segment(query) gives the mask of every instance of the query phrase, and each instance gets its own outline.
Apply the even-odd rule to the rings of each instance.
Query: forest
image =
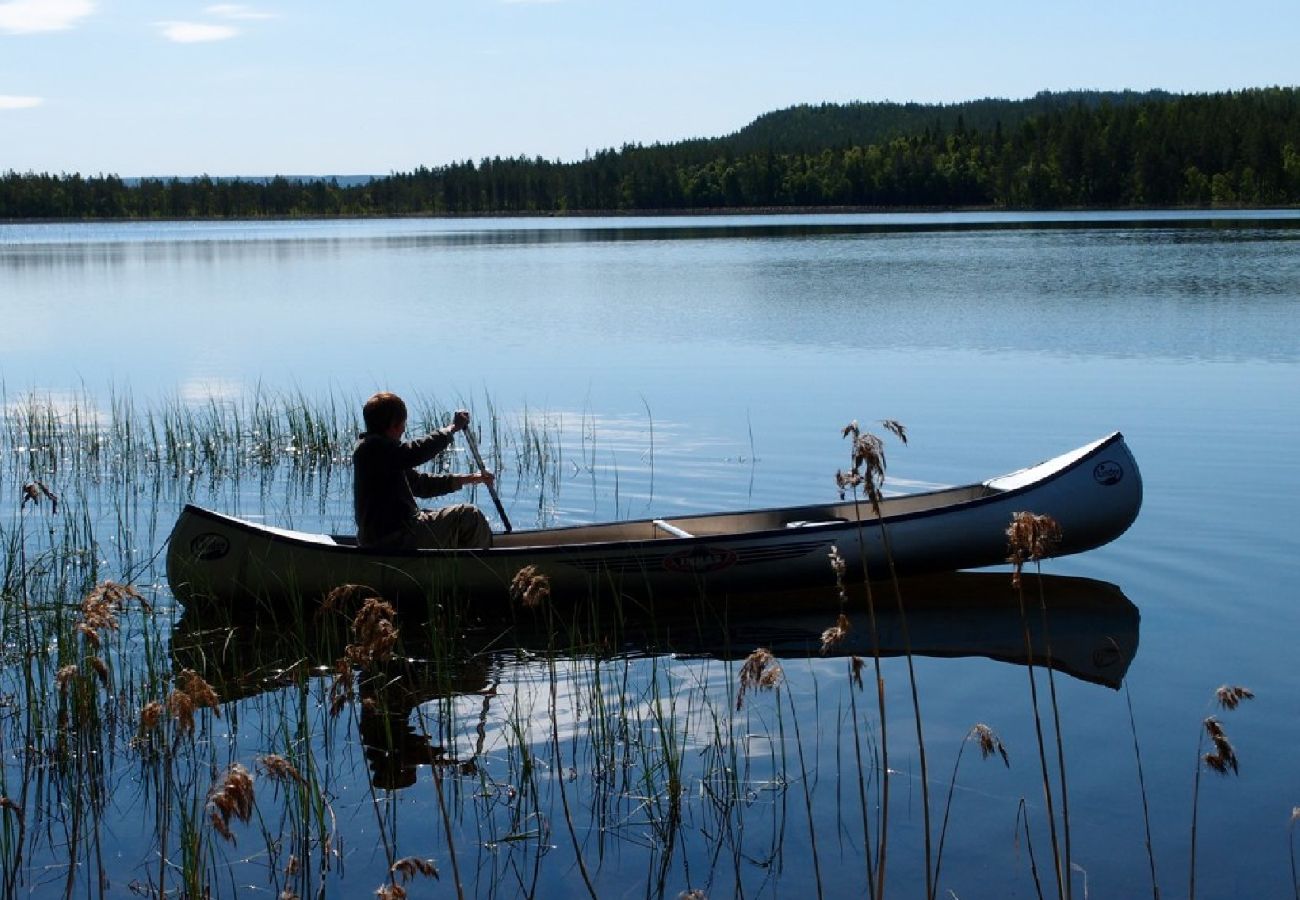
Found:
[[[803,105],[766,114],[728,137],[606,149],[576,161],[499,157],[396,172],[358,184],[340,184],[337,179],[184,177],[128,179],[110,174],[7,172],[0,178],[0,219],[153,219],[508,214],[834,208],[986,208],[1005,209],[1281,206],[1300,204],[1300,89],[1275,87],[1208,94],[1149,92],[1045,92],[1025,100],[976,100],[958,104],[874,103]]]

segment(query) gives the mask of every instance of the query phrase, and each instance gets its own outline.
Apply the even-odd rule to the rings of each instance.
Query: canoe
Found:
[[[906,576],[1003,564],[1007,556],[1006,530],[1015,512],[1047,514],[1059,523],[1063,537],[1055,556],[1093,550],[1121,535],[1137,517],[1142,501],[1141,475],[1121,433],[1117,432],[1041,463],[974,484],[884,498],[878,516],[869,503],[849,500],[801,506],[525,530],[495,535],[492,549],[379,551],[358,548],[353,536],[302,532],[247,521],[186,504],[169,538],[167,573],[174,594],[182,603],[240,607],[251,600],[313,602],[342,584],[360,584],[388,597],[504,599],[518,570],[531,565],[550,579],[551,598],[570,601],[608,595],[660,599],[788,587],[834,587],[835,578],[827,556],[833,545],[844,559],[849,577],[887,578],[891,569]]]

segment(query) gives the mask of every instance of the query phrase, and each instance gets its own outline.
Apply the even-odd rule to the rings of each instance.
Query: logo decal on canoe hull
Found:
[[[663,564],[664,568],[673,572],[702,574],[730,568],[738,561],[736,552],[726,548],[700,546],[664,557]]]
[[[217,533],[209,532],[197,535],[190,541],[190,551],[196,560],[210,561],[219,559],[227,555],[230,549],[230,542],[226,537]]]
[[[1106,459],[1095,466],[1093,472],[1094,479],[1103,486],[1111,486],[1121,481],[1124,473],[1123,469],[1119,464]]]

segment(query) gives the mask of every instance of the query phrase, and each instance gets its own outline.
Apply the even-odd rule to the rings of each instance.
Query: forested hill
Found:
[[[572,162],[510,157],[461,162],[389,175],[357,186],[322,180],[143,179],[129,186],[119,177],[10,173],[0,178],[0,218],[151,218],[591,212],[595,211],[851,207],[1108,208],[1229,205],[1300,205],[1300,89],[1268,88],[1216,94],[1178,95],[1155,92],[1041,94],[1027,101],[982,100],[950,105],[867,103],[795,107],[765,115],[731,136],[649,146],[627,145]]]
[[[1028,118],[1066,111],[1077,106],[1094,109],[1103,105],[1122,106],[1146,102],[1163,102],[1174,98],[1165,91],[1135,92],[1072,91],[1068,92],[1044,92],[1025,100],[986,99],[950,104],[893,103],[889,102],[801,105],[761,115],[752,123],[732,135],[706,143],[737,155],[768,151],[783,153],[816,153],[822,150],[886,143],[897,138],[923,134],[928,129],[946,132],[966,130],[987,131],[1017,127]]]

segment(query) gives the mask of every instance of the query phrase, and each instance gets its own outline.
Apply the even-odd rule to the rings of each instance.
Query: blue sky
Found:
[[[140,175],[329,174],[386,173],[482,156],[527,154],[570,160],[603,147],[730,133],[764,112],[802,102],[873,100],[949,101],[1077,88],[1209,91],[1300,82],[1300,0],[995,3],[850,0],[657,0],[653,3],[612,0],[381,0],[366,4],[316,0],[259,0],[246,4],[148,0],[0,0],[0,169]]]

